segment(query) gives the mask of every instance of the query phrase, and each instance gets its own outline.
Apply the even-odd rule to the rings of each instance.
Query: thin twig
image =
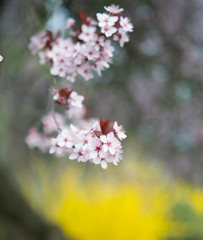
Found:
[[[53,99],[52,102],[52,115],[55,123],[57,127],[57,129],[60,133],[62,131],[57,121],[55,114],[55,104]]]
[[[52,115],[54,120],[57,127],[57,129],[60,133],[62,131],[57,121],[55,114],[55,103],[53,97],[52,100]],[[53,85],[56,85],[56,78],[53,78]],[[55,86],[51,87],[50,94],[51,96],[52,94],[52,92],[54,88],[54,87]]]

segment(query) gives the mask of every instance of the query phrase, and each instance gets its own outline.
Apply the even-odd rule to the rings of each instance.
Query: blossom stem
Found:
[[[52,102],[52,115],[55,123],[57,127],[57,129],[60,133],[62,131],[57,121],[55,114],[55,103],[53,99]]]

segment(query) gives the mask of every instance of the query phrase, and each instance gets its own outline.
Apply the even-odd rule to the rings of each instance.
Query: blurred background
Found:
[[[180,239],[203,240],[203,85],[203,0],[172,0],[168,1],[158,0],[121,0],[112,2],[107,0],[34,0],[0,0],[0,54],[5,58],[0,64],[0,230],[0,240],[48,239],[104,239],[171,240]],[[134,32],[130,34],[130,41],[122,49],[115,45],[116,50],[113,63],[109,69],[103,72],[102,77],[95,76],[90,82],[78,81],[76,87],[80,93],[88,96],[87,103],[93,117],[109,118],[123,125],[129,137],[124,142],[124,157],[118,167],[111,166],[105,171],[96,166],[70,161],[66,158],[57,159],[52,156],[28,149],[24,141],[30,126],[40,126],[41,117],[50,111],[49,90],[52,81],[48,65],[40,66],[38,56],[32,56],[28,48],[30,37],[45,27],[55,32],[59,29],[63,30],[68,17],[77,18],[77,11],[81,9],[90,14],[104,11],[103,7],[115,3],[124,9],[124,16],[130,17],[134,27]]]

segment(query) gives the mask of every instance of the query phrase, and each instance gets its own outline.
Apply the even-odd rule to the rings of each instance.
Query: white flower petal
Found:
[[[72,148],[73,144],[71,141],[67,141],[66,144],[67,149],[68,148]]]
[[[82,161],[80,162],[85,162],[89,160],[87,159],[83,156],[79,156],[78,161],[78,162]]]
[[[63,138],[59,138],[61,139],[58,139],[58,144],[60,147],[64,147],[65,145],[64,139]]]
[[[93,159],[98,157],[98,155],[97,151],[91,151],[90,154],[90,158],[94,158]]]
[[[101,158],[105,158],[107,155],[107,153],[101,150],[100,152],[99,150],[99,157]]]
[[[107,137],[104,135],[100,136],[100,138],[101,142],[106,143],[107,143]]]
[[[109,142],[112,142],[114,139],[114,134],[115,133],[112,132],[108,133],[107,138]]]
[[[115,153],[115,149],[113,147],[109,147],[109,151],[113,156]]]
[[[128,136],[123,132],[119,132],[121,133],[117,133],[119,134],[117,135],[120,140],[124,139]]]
[[[49,151],[50,155],[51,154],[55,153],[56,149],[56,147],[52,146]]]
[[[70,155],[69,158],[71,160],[77,159],[79,155],[76,153],[74,153]]]
[[[100,164],[101,162],[101,158],[94,158],[93,161],[94,164]]]
[[[108,147],[105,143],[103,146],[103,151],[106,152],[108,151]]]
[[[105,169],[107,168],[107,162],[104,160],[102,160],[101,165],[102,168]]]

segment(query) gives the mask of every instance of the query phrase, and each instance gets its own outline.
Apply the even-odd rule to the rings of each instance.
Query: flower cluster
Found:
[[[127,33],[133,31],[133,27],[128,18],[120,16],[123,9],[113,5],[105,8],[108,13],[97,13],[97,21],[89,16],[83,11],[79,11],[79,16],[81,21],[81,25],[78,28],[73,18],[69,18],[66,25],[66,29],[72,29],[70,34],[71,36],[65,39],[61,37],[60,32],[54,37],[51,31],[43,31],[32,37],[29,47],[33,54],[39,53],[40,59],[40,63],[43,64],[49,62],[51,65],[50,73],[54,76],[65,77],[69,82],[74,82],[78,74],[86,80],[93,78],[93,71],[96,71],[100,76],[102,70],[109,67],[112,60],[114,49],[111,40],[119,41],[121,47],[123,47],[125,42],[130,41]],[[112,39],[107,39],[112,36]]]
[[[95,164],[100,164],[103,169],[107,168],[107,163],[112,163],[116,166],[121,158],[122,148],[120,141],[127,137],[124,131],[121,126],[118,126],[117,122],[112,123],[109,118],[104,121],[101,117],[99,122],[95,120],[90,123],[84,123],[81,129],[77,128],[73,125],[67,126],[62,115],[58,113],[55,114],[55,117],[58,122],[62,126],[63,130],[59,132],[56,138],[50,137],[57,132],[57,126],[50,112],[49,114],[43,117],[41,121],[43,124],[43,132],[39,132],[36,128],[31,128],[25,140],[26,144],[31,148],[37,148],[43,152],[48,152],[57,156],[63,156],[66,154],[68,154],[71,160],[77,159],[78,162],[85,162],[89,161]]]
[[[44,134],[39,132],[36,128],[35,129],[34,127],[29,130],[28,134],[25,139],[25,143],[32,149],[37,148],[41,151],[43,152],[47,152],[50,147],[50,138],[47,138]]]
[[[109,67],[113,56],[114,47],[111,40],[118,41],[123,48],[124,43],[130,41],[126,33],[132,31],[133,27],[128,18],[121,17],[122,9],[117,6],[113,5],[105,8],[107,13],[97,13],[97,21],[89,16],[83,11],[79,11],[79,17],[82,23],[78,28],[74,19],[69,18],[66,25],[66,29],[71,29],[70,37],[63,39],[58,31],[55,37],[48,29],[32,37],[29,47],[33,54],[39,53],[41,64],[48,62],[51,64],[50,74],[54,76],[62,77],[71,82],[75,82],[76,76],[79,74],[86,80],[92,79],[93,75],[92,71],[96,71],[100,76],[102,70]],[[30,148],[37,148],[44,152],[49,151],[49,153],[59,156],[69,155],[69,159],[77,159],[78,162],[85,162],[89,161],[95,164],[100,164],[103,169],[107,168],[107,163],[117,164],[121,158],[122,148],[121,141],[127,137],[122,129],[122,126],[118,126],[117,122],[110,122],[110,118],[104,121],[101,117],[100,121],[94,120],[91,124],[87,124],[87,122],[84,118],[86,110],[83,104],[84,97],[68,87],[57,88],[52,90],[52,97],[53,103],[66,107],[66,115],[55,113],[53,106],[52,112],[42,118],[43,130],[41,134],[36,128],[32,128],[25,140],[27,144]],[[67,125],[65,119],[67,117],[76,122],[78,127],[72,124]],[[113,39],[106,39],[110,37]]]
[[[129,18],[121,16],[121,11],[122,13],[123,9],[118,7],[119,6],[111,5],[113,6],[105,7],[105,9],[110,13],[97,13],[98,25],[101,29],[101,32],[107,37],[111,37],[113,34],[113,40],[118,41],[119,41],[120,46],[123,47],[125,42],[128,42],[129,40],[127,33],[133,31],[133,26],[130,21]]]
[[[56,120],[58,124],[62,128],[64,128],[66,126],[64,116],[56,112],[54,116],[56,118],[54,119],[51,112],[48,114],[42,117],[41,121],[42,125],[42,132],[39,132],[37,128],[33,127],[29,130],[28,134],[25,139],[26,144],[32,149],[34,148],[38,148],[39,150],[43,152],[47,152],[49,149],[51,145],[51,136],[54,134],[56,134],[57,130]]]
[[[75,107],[82,108],[82,103],[84,99],[84,97],[80,95],[76,94],[78,93],[74,91],[69,89],[68,87],[64,87],[53,91],[53,100],[54,100],[59,103],[67,105],[67,108]]]
[[[82,129],[79,129],[72,125],[70,128],[63,129],[56,138],[52,138],[51,143],[50,153],[62,154],[68,153],[71,160],[77,159],[78,162],[85,162],[89,161],[95,164],[100,164],[103,169],[107,168],[107,163],[112,163],[116,166],[121,158],[122,148],[120,140],[121,140],[127,137],[122,129],[122,126],[118,126],[117,122],[111,123],[109,119],[106,120],[100,119],[100,122],[96,121]]]
[[[52,93],[53,95],[53,100],[57,103],[61,105],[65,105],[66,107],[66,111],[68,118],[78,120],[83,118],[85,114],[86,111],[84,106],[83,104],[84,96],[77,94],[77,92],[72,90],[67,87],[62,87],[64,88],[54,89]]]

